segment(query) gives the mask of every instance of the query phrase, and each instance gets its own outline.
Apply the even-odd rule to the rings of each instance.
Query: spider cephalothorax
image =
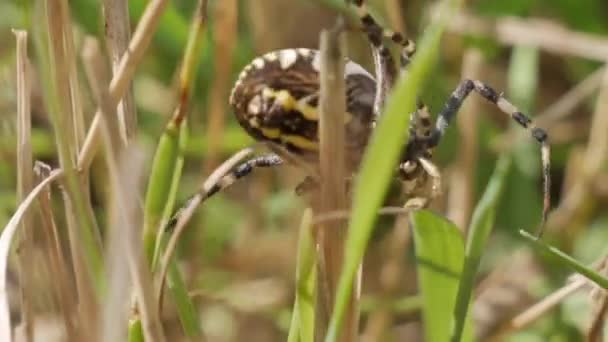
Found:
[[[318,161],[318,149],[319,53],[315,50],[298,48],[271,52],[256,58],[242,70],[231,93],[229,101],[239,123],[252,137],[267,144],[274,153],[253,158],[236,167],[213,187],[196,195],[203,199],[207,198],[248,174],[257,167],[270,167],[281,164],[286,160],[301,160],[314,166]],[[430,160],[432,149],[438,145],[451,121],[468,95],[474,91],[493,104],[524,128],[541,144],[544,182],[544,199],[543,224],[550,206],[549,195],[550,180],[549,176],[550,154],[547,134],[499,93],[482,82],[474,80],[463,80],[454,91],[438,115],[434,126],[427,107],[420,101],[417,110],[411,114],[410,139],[405,142],[401,160],[397,171],[403,182],[406,196],[417,199],[416,206],[423,206],[438,193],[440,174]],[[356,170],[376,121],[380,119],[386,98],[400,73],[384,41],[389,40],[401,46],[400,63],[401,71],[407,67],[415,51],[415,44],[398,33],[387,30],[380,26],[369,13],[364,0],[354,0],[353,4],[359,16],[363,30],[370,42],[375,68],[373,76],[357,63],[346,60],[344,79],[346,84],[347,112],[345,122],[347,156],[350,169]],[[429,178],[432,191],[424,194]]]

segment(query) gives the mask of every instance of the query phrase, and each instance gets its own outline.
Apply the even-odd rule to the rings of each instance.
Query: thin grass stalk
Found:
[[[134,32],[128,48],[129,53],[123,54],[119,66],[115,71],[109,86],[109,101],[115,107],[126,92],[130,85],[136,69],[141,62],[146,51],[157,28],[161,17],[168,2],[167,0],[151,0],[146,7]],[[78,159],[78,166],[82,169],[88,169],[96,153],[99,146],[100,132],[100,118],[101,114],[100,109],[97,109]]]
[[[12,330],[9,305],[7,283],[7,270],[9,253],[11,249],[11,242],[24,216],[28,211],[33,203],[46,187],[64,175],[63,171],[57,169],[36,186],[20,204],[0,235],[0,341],[12,342]]]
[[[606,133],[608,130],[608,106],[608,68],[604,67],[604,72],[601,84],[591,125],[591,130],[589,139],[585,153],[584,168],[585,178],[593,179],[601,172],[603,167],[608,159],[608,136]]]
[[[140,225],[136,218],[141,216],[138,209],[138,199],[137,192],[139,180],[143,174],[143,156],[139,155],[136,150],[131,149],[124,152],[119,165],[115,157],[108,156],[110,174],[112,179],[113,191],[115,207],[113,209],[114,234],[120,234],[119,242],[122,242],[122,246],[126,251],[127,262],[134,287],[134,291],[137,302],[137,312],[142,324],[143,334],[147,342],[161,342],[166,340],[159,314],[156,309],[154,298],[154,291],[152,277],[145,257],[140,233],[137,229]],[[104,128],[105,141],[109,142],[109,132]],[[111,153],[112,148],[107,148],[107,154]]]
[[[16,41],[16,52],[17,108],[17,195],[17,203],[20,203],[31,190],[33,186],[33,159],[31,143],[31,92],[29,62],[27,47],[27,32],[22,30],[14,30]],[[34,313],[30,300],[34,296],[31,288],[32,282],[31,278],[33,269],[28,267],[33,245],[32,214],[27,214],[23,217],[18,252],[18,261],[20,280],[20,294],[22,325],[25,332],[25,340],[29,342],[33,340],[34,322]]]
[[[224,140],[225,121],[226,115],[225,110],[226,106],[226,102],[231,80],[231,69],[236,42],[238,41],[236,33],[238,25],[238,9],[236,0],[225,0],[215,4],[213,36],[214,46],[214,79],[209,94],[209,113],[207,119],[207,127],[206,134],[208,143],[204,171],[208,172],[216,166],[221,152],[222,141]]]
[[[309,341],[313,341],[314,331],[314,295],[316,278],[315,265],[315,251],[312,234],[313,223],[312,210],[306,209],[303,214],[300,224],[300,228],[298,240],[298,249],[296,269],[296,279],[295,298],[292,313],[292,318],[287,340],[288,342]]]
[[[143,233],[145,254],[149,264],[155,270],[155,254],[160,253],[160,248],[155,252],[156,246],[161,246],[160,242],[162,237],[164,223],[168,221],[174,205],[175,195],[183,164],[183,149],[187,132],[186,120],[188,103],[200,53],[201,41],[206,28],[207,14],[207,0],[199,0],[192,22],[179,76],[179,87],[177,95],[177,105],[158,146],[154,161],[145,201]],[[169,287],[173,296],[184,332],[190,338],[202,338],[202,331],[196,313],[196,309],[188,294],[186,286],[176,264],[171,263],[169,275]],[[161,306],[155,305],[154,311]]]
[[[563,287],[555,291],[513,318],[497,333],[493,337],[494,340],[500,340],[502,336],[506,336],[515,331],[522,330],[529,326],[540,318],[545,316],[547,312],[556,307],[564,301],[564,299],[582,289],[588,284],[588,280],[586,278],[579,276],[575,280]]]
[[[112,149],[112,153],[118,156],[124,144],[120,122],[115,120],[117,108],[110,103],[107,85],[109,81],[107,77],[108,73],[102,51],[96,38],[87,35],[83,42],[81,54],[87,79],[93,98],[105,119],[105,124],[107,128],[109,140],[104,143],[109,145]],[[109,157],[106,153],[105,158]]]
[[[583,101],[591,96],[600,87],[606,71],[606,67],[603,67],[596,70],[562,96],[554,103],[541,112],[535,119],[538,125],[542,127],[563,120],[568,116],[578,112],[574,111]]]
[[[592,317],[590,325],[586,333],[586,341],[591,342],[600,342],[604,341],[604,324],[606,320],[606,316],[608,312],[608,298],[606,292],[602,290],[602,294],[599,294],[600,298],[595,299],[593,304]]]
[[[599,342],[603,341],[604,331],[604,327],[608,310],[608,291],[594,287],[590,294],[590,299],[592,308],[591,316],[588,328],[586,332],[586,339],[590,342]],[[603,274],[606,274],[608,270],[608,258],[604,258],[601,267],[597,270]]]
[[[130,299],[130,289],[132,285],[130,277],[128,263],[123,262],[128,259],[128,253],[123,242],[125,238],[124,230],[133,228],[127,227],[117,217],[116,210],[126,210],[120,206],[116,206],[116,200],[109,200],[111,217],[112,219],[108,233],[106,255],[108,294],[103,306],[103,324],[100,336],[103,341],[119,341],[125,339],[123,325],[127,318],[126,305]],[[110,105],[108,99],[106,70],[99,46],[95,38],[87,37],[84,41],[82,52],[82,58],[87,78],[94,100],[101,109],[104,141],[104,156],[109,172],[114,197],[120,197],[115,193],[117,180],[116,159],[120,152],[121,143],[119,127],[116,118],[115,108]],[[131,171],[124,177],[133,177]],[[124,202],[124,198],[119,198],[120,203]]]
[[[55,4],[60,6],[60,11],[61,17],[58,18],[62,26],[63,40],[66,62],[68,66],[68,76],[70,100],[71,107],[75,141],[77,145],[77,151],[80,151],[85,138],[86,130],[85,118],[83,113],[81,91],[78,78],[77,67],[77,60],[75,51],[72,27],[71,22],[70,9],[67,0],[60,0]],[[87,174],[83,174],[83,184],[88,184]],[[84,186],[84,190],[88,193],[88,186]],[[90,210],[92,211],[92,206]]]
[[[110,56],[113,74],[117,72],[123,54],[127,51],[131,35],[131,27],[130,23],[128,1],[126,0],[103,0],[103,10],[105,25],[105,40]],[[120,100],[117,106],[117,117],[120,127],[121,139],[126,146],[129,141],[137,132],[137,115],[132,88],[132,84],[129,84],[125,93]]]
[[[608,68],[604,67],[604,71],[600,85],[600,89],[592,119],[591,126],[591,130],[582,162],[581,174],[577,177],[575,182],[565,195],[558,209],[550,222],[552,226],[561,227],[568,229],[570,234],[574,234],[576,229],[581,229],[580,225],[573,224],[576,220],[591,214],[592,208],[596,205],[596,201],[590,196],[592,193],[593,181],[602,172],[602,168],[608,158],[608,137],[605,132],[608,131],[608,103]]]
[[[94,95],[102,114],[102,135],[104,142],[104,154],[109,172],[113,198],[111,202],[114,205],[110,208],[112,227],[110,234],[112,240],[117,244],[117,248],[124,250],[124,254],[133,283],[137,300],[137,310],[142,323],[143,334],[147,341],[165,341],[161,322],[153,303],[153,285],[152,278],[143,253],[142,243],[137,227],[140,226],[136,218],[140,216],[138,212],[138,184],[143,172],[143,158],[136,150],[127,150],[121,153],[120,127],[116,120],[115,108],[110,103],[106,84],[103,84],[103,66],[98,47],[93,40],[88,40],[83,54],[88,78]],[[111,339],[113,330],[122,331],[120,322],[115,327],[109,326],[107,338]],[[115,308],[120,309],[120,304]],[[127,277],[127,273],[121,276]],[[117,281],[121,279],[109,279]]]
[[[320,146],[320,197],[318,203],[313,203],[318,214],[347,209],[346,189],[345,184],[346,174],[344,117],[346,109],[346,96],[344,74],[345,41],[342,30],[342,24],[340,20],[332,30],[322,32],[320,40],[320,98],[319,102],[320,112],[319,134]],[[332,220],[318,225],[315,234],[318,255],[317,272],[318,277],[316,293],[317,297],[315,311],[315,340],[320,341],[327,332],[328,323],[335,297],[339,274],[342,270],[344,241],[346,225],[344,220]],[[351,297],[345,325],[340,335],[341,341],[353,341],[358,333],[358,290]],[[358,282],[354,279],[353,287],[357,287]]]
[[[454,321],[454,329],[450,340],[453,342],[460,342],[465,325],[469,305],[471,297],[475,284],[475,278],[487,240],[493,227],[496,214],[496,208],[501,194],[505,186],[505,181],[511,161],[509,156],[505,155],[498,160],[495,170],[486,189],[474,211],[468,233],[465,249],[465,257],[463,269],[461,274],[453,317]]]
[[[61,141],[57,141],[59,156],[63,166],[67,167],[75,164],[73,160],[77,156],[78,148],[75,138],[75,133],[72,108],[68,77],[69,73],[64,46],[64,24],[62,20],[60,0],[45,0],[45,13],[48,32],[50,66],[54,91],[52,95],[57,96],[57,104],[60,112],[53,117],[57,129],[61,134]]]
[[[182,128],[186,115],[193,80],[196,74],[197,61],[200,54],[200,44],[204,32],[207,15],[207,1],[199,1],[193,20],[187,46],[184,54],[179,76],[179,87],[177,95],[177,104],[161,138],[155,155],[144,206],[144,221],[143,226],[144,246],[150,265],[154,258],[157,235],[159,227],[168,220],[173,207],[173,203],[167,203],[167,199],[171,198],[174,191],[175,178],[179,179],[181,175],[180,165],[183,161],[183,153],[179,150],[181,132],[186,132],[186,128]]]
[[[101,256],[101,241],[95,231],[96,223],[91,211],[87,207],[88,200],[75,165],[77,146],[74,135],[72,106],[69,102],[69,88],[68,77],[69,73],[64,50],[62,24],[57,20],[61,17],[59,5],[53,0],[45,1],[46,9],[44,18],[47,22],[49,43],[49,55],[45,50],[44,42],[40,41],[38,45],[42,63],[42,76],[47,104],[54,130],[61,168],[65,173],[63,180],[63,193],[68,231],[80,308],[79,312],[83,315],[81,322],[84,331],[94,336],[96,335],[96,325],[97,303],[98,295],[104,287],[103,280],[103,262]]]
[[[404,14],[403,16],[404,10],[404,5],[398,0],[384,0],[387,17],[391,27],[397,32],[399,32],[406,36],[407,36],[407,31],[405,25]]]
[[[560,265],[568,267],[597,284],[604,289],[608,289],[608,279],[592,268],[581,263],[565,253],[554,247],[549,245],[523,230],[520,230],[519,233],[522,237],[533,245],[536,250],[544,253],[554,260],[560,263]]]
[[[366,150],[360,172],[357,178],[353,201],[353,214],[349,225],[345,251],[345,263],[338,285],[337,296],[326,341],[336,341],[346,310],[353,289],[352,284],[362,259],[376,219],[376,213],[381,204],[388,187],[404,141],[408,138],[408,116],[403,114],[415,111],[416,94],[423,81],[429,73],[438,51],[441,37],[447,22],[459,4],[458,0],[447,0],[440,3],[444,6],[445,14],[429,28],[421,39],[418,51],[411,64],[407,78],[400,80],[388,102],[385,112],[374,132]]]
[[[517,45],[537,48],[541,50],[560,55],[579,57],[601,62],[605,62],[608,55],[608,40],[603,36],[574,31],[552,21],[539,19],[531,20],[512,17],[493,19],[486,19],[461,11],[454,17],[449,26],[450,31],[466,35],[491,38],[503,45]]]
[[[51,202],[52,193],[50,187],[46,187],[38,198],[40,213],[44,234],[45,242],[49,251],[49,259],[48,257],[49,268],[54,276],[53,286],[54,286],[58,304],[63,319],[68,341],[80,341],[81,334],[73,319],[78,315],[75,314],[77,309],[76,300],[73,295],[75,292],[74,286],[68,272],[69,266],[65,259],[58,229],[55,220]],[[37,177],[39,183],[49,176],[52,170],[49,166],[40,162],[36,162],[35,168]]]

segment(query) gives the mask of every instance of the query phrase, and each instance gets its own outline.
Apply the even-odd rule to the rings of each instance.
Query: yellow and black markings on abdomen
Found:
[[[243,69],[231,93],[230,103],[241,126],[253,137],[258,140],[271,142],[283,146],[289,152],[300,155],[318,152],[318,137],[319,67],[318,51],[307,49],[288,49],[268,53],[255,59]],[[360,127],[351,122],[355,118],[365,126],[371,126],[373,102],[375,91],[375,82],[372,76],[356,63],[348,61],[345,70],[345,77],[347,85],[347,111],[345,119],[348,139],[359,137],[349,137],[349,127]],[[368,134],[368,131],[358,133],[352,130],[351,134]],[[358,140],[366,140],[366,136]]]

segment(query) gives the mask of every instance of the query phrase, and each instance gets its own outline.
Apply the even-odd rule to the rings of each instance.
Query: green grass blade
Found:
[[[524,238],[534,245],[536,249],[546,254],[563,265],[568,267],[579,273],[594,282],[601,287],[608,290],[608,279],[592,269],[581,263],[565,253],[556,248],[545,243],[534,236],[523,230],[519,230],[519,234]]]
[[[177,310],[182,327],[186,336],[191,337],[196,337],[200,338],[202,335],[202,329],[199,323],[198,312],[188,293],[188,290],[174,259],[170,264],[167,278],[166,285],[170,291]]]
[[[206,1],[199,0],[192,22],[182,63],[179,78],[178,102],[174,111],[173,115],[162,136],[158,146],[147,191],[144,212],[144,245],[146,257],[154,270],[156,255],[161,252],[160,247],[156,252],[157,242],[164,232],[159,230],[162,223],[167,221],[173,210],[177,190],[183,167],[185,148],[187,144],[188,136],[187,119],[186,115],[189,96],[196,73],[201,49],[201,42],[206,26]],[[169,267],[167,285],[177,309],[178,315],[185,334],[189,337],[200,337],[202,333],[198,318],[196,307],[189,296],[188,291],[182,276],[173,259]]]
[[[298,245],[298,253],[296,271],[296,289],[295,298],[290,329],[288,335],[288,342],[309,341],[313,341],[314,327],[314,299],[315,279],[316,271],[314,258],[315,254],[312,236],[312,211],[308,208],[304,213],[301,221]]]
[[[352,283],[365,251],[376,217],[376,213],[382,202],[393,174],[403,143],[408,137],[409,114],[415,110],[416,96],[424,80],[429,74],[438,54],[441,37],[448,19],[458,1],[454,0],[447,0],[442,3],[446,6],[445,15],[427,30],[421,40],[420,47],[409,69],[408,76],[400,81],[393,94],[388,101],[386,111],[375,130],[365,154],[363,163],[357,180],[353,203],[352,217],[349,225],[347,240],[345,246],[345,258],[343,271],[339,280],[335,304],[326,338],[326,342],[335,341],[339,333],[345,311],[352,289]]]
[[[460,230],[451,222],[428,211],[419,211],[412,214],[414,240],[416,249],[417,269],[422,300],[422,314],[424,325],[425,341],[434,342],[448,341],[451,331],[452,314],[456,299],[456,295],[464,261],[464,241]]]
[[[454,312],[454,329],[450,340],[454,342],[461,340],[467,317],[468,308],[473,290],[475,285],[475,278],[486,242],[494,224],[499,197],[503,191],[506,177],[511,162],[509,156],[505,155],[498,160],[496,168],[482,197],[474,211],[468,233],[463,271],[460,279]]]
[[[157,230],[161,221],[165,206],[166,206],[173,179],[175,169],[178,157],[179,137],[179,128],[169,123],[160,139],[154,158],[148,183],[146,195],[144,203],[144,219],[143,224],[144,242],[145,254],[151,262],[154,251]]]
[[[141,320],[138,316],[137,318],[133,318],[129,321],[128,330],[127,341],[130,342],[144,342],[145,340],[143,333],[143,328]]]

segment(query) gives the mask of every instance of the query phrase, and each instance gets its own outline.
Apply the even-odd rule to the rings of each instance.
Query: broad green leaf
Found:
[[[425,341],[432,342],[441,342],[449,340],[452,329],[452,317],[460,278],[464,261],[464,242],[460,230],[451,222],[428,211],[423,210],[412,214],[413,228],[417,263],[419,286],[422,298],[422,314],[424,326]]]
[[[461,341],[463,332],[465,328],[468,315],[467,315],[472,292],[475,286],[475,279],[486,243],[494,224],[496,216],[496,209],[500,195],[503,191],[506,177],[510,164],[510,157],[506,155],[499,159],[496,168],[484,193],[474,211],[471,223],[468,232],[464,265],[459,284],[454,313],[454,328],[452,332],[451,341],[456,342]]]

